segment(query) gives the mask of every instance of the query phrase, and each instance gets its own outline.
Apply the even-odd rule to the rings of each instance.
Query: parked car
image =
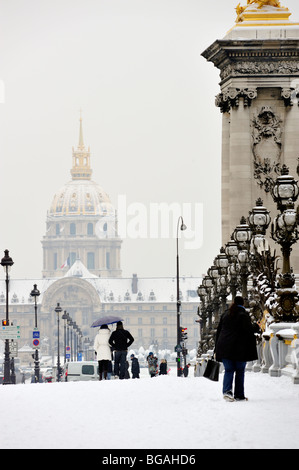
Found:
[[[98,361],[83,361],[81,362],[70,362],[65,364],[64,373],[65,377],[65,381],[69,382],[72,381],[79,381],[98,380],[99,378]]]

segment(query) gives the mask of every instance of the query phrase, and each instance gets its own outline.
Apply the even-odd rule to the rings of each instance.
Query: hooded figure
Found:
[[[107,325],[102,325],[99,330],[95,338],[94,345],[94,349],[97,355],[97,359],[99,363],[99,380],[102,380],[102,374],[104,374],[104,379],[108,378],[107,377],[109,362],[111,362],[111,349],[109,343],[110,331]]]
[[[130,358],[132,362],[131,370],[132,374],[132,378],[140,378],[139,374],[140,372],[140,368],[138,359],[133,355],[135,354],[131,354]]]

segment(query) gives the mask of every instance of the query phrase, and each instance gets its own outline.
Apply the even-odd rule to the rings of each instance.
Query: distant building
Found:
[[[42,240],[43,252],[43,278],[62,277],[78,258],[80,259],[90,272],[98,276],[109,277],[121,277],[120,260],[120,251],[122,242],[117,233],[117,220],[115,210],[108,195],[98,184],[91,180],[92,170],[90,166],[90,149],[86,150],[83,139],[82,118],[80,118],[79,144],[75,151],[73,147],[71,175],[72,179],[55,193],[49,210],[47,214],[46,233]]]
[[[174,349],[177,340],[176,313],[176,272],[173,278],[140,278],[134,273],[131,278],[121,278],[120,253],[122,241],[117,234],[117,217],[108,195],[91,179],[90,152],[86,150],[83,142],[82,119],[80,121],[79,144],[77,150],[73,149],[72,180],[55,193],[46,219],[46,233],[42,240],[43,252],[43,270],[41,279],[27,280],[14,280],[12,271],[9,296],[10,310],[10,320],[21,327],[21,337],[18,348],[32,347],[32,333],[34,326],[34,301],[29,295],[35,283],[41,294],[38,298],[38,326],[41,336],[41,354],[55,356],[57,352],[57,317],[54,309],[59,301],[62,311],[67,311],[80,329],[84,341],[88,338],[93,342],[97,329],[91,328],[91,324],[101,316],[111,314],[119,315],[135,339],[132,348],[147,347],[153,344],[156,349]],[[198,297],[196,290],[202,279],[181,277],[180,281],[181,297],[181,324],[188,329],[188,337],[187,348],[192,349],[197,347],[199,336],[199,328],[196,322],[197,316]],[[60,316],[60,350],[62,356],[64,351],[64,323]],[[5,291],[0,292],[0,310],[4,319],[5,313]]]

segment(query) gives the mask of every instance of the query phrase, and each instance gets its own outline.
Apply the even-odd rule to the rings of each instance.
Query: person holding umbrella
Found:
[[[108,375],[109,363],[111,363],[111,349],[109,344],[110,332],[109,327],[105,324],[100,327],[100,328],[95,338],[94,345],[94,349],[97,356],[99,367],[99,380],[105,379],[106,381]]]
[[[119,379],[124,379],[126,370],[126,360],[128,347],[134,342],[134,339],[130,332],[124,329],[122,321],[118,321],[116,325],[116,330],[112,332],[109,341],[110,346],[114,349],[114,372],[115,376],[119,376]]]

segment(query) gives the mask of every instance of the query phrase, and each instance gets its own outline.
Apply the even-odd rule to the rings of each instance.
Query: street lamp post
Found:
[[[66,354],[67,338],[66,329],[66,325],[68,318],[68,314],[66,310],[65,310],[62,316],[62,318],[64,321],[64,363],[66,363]]]
[[[40,294],[40,292],[37,288],[37,284],[34,284],[34,287],[30,294],[30,296],[34,298],[35,319],[35,327],[37,330],[37,298]],[[35,383],[38,383],[40,374],[39,361],[38,349],[36,346],[34,356],[35,370],[34,374],[35,380],[34,378]]]
[[[62,311],[62,308],[61,308],[59,303],[57,303],[57,305],[55,309],[55,311],[57,315],[57,380],[59,383],[60,379],[60,359],[59,340],[59,315]]]
[[[181,375],[181,340],[180,321],[181,305],[179,285],[179,258],[178,241],[178,237],[179,227],[181,231],[186,230],[186,226],[183,221],[183,219],[181,216],[178,218],[177,229],[176,245],[177,253],[177,274],[177,281],[176,285],[177,289],[177,347],[176,345],[177,353],[177,376],[180,377]]]
[[[239,225],[237,225],[233,233],[233,237],[237,244],[239,252],[238,255],[238,259],[240,266],[240,275],[242,283],[242,295],[245,302],[245,306],[248,306],[248,297],[247,284],[248,278],[250,273],[248,269],[249,263],[249,255],[250,243],[252,234],[249,226],[246,222],[245,217],[242,217]]]
[[[5,281],[6,283],[6,318],[5,322],[6,326],[9,326],[9,272],[11,267],[14,263],[12,259],[9,255],[9,249],[4,251],[5,256],[1,259],[1,265],[3,266],[6,277]],[[12,384],[10,373],[10,356],[9,339],[5,339],[4,365],[4,375],[3,384]]]
[[[278,297],[278,301],[273,309],[274,317],[276,321],[298,321],[299,313],[299,294],[294,286],[295,282],[295,278],[291,269],[290,256],[292,245],[298,241],[299,237],[299,232],[297,227],[298,221],[298,214],[294,207],[299,194],[299,188],[297,182],[293,177],[289,175],[289,169],[284,164],[281,172],[281,176],[277,177],[276,181],[272,189],[272,197],[277,204],[277,208],[280,212],[276,217],[271,227],[271,238],[280,245],[283,257],[283,261],[282,272],[278,278],[279,289],[277,291]]]

